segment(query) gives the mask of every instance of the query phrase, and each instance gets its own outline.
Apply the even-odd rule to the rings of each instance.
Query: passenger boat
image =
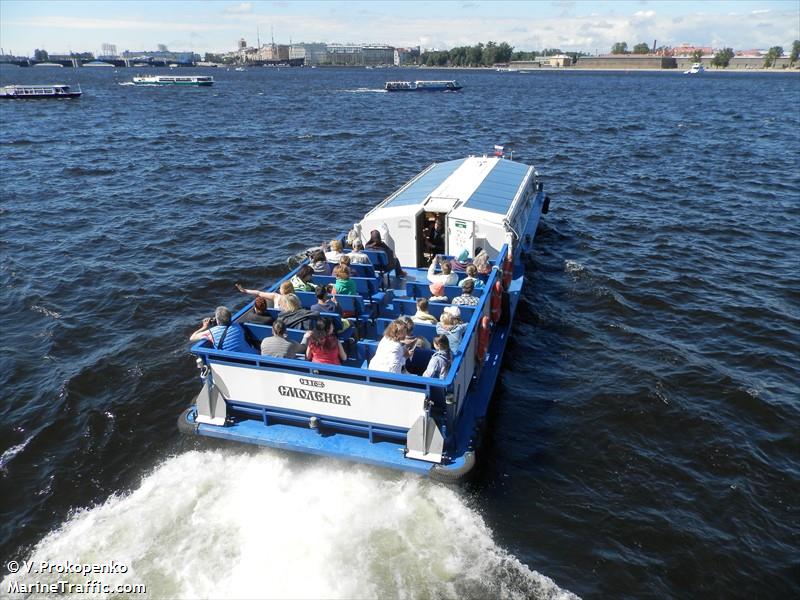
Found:
[[[385,83],[385,90],[390,92],[405,91],[457,91],[463,88],[456,80],[436,81],[427,81],[419,80],[417,81],[391,81]]]
[[[73,90],[70,85],[58,84],[52,85],[10,85],[0,88],[0,98],[9,99],[35,99],[58,98],[77,98],[81,96],[82,92],[79,85],[77,90]]]
[[[704,72],[705,70],[701,63],[693,63],[690,69],[684,71],[684,74],[699,74]]]
[[[384,251],[369,252],[372,265],[358,265],[361,277],[353,277],[360,294],[353,296],[336,295],[340,307],[353,313],[363,338],[351,344],[347,359],[341,366],[259,355],[259,350],[244,343],[237,351],[217,350],[206,340],[192,345],[203,387],[195,402],[178,417],[178,428],[185,433],[332,457],[408,471],[447,481],[458,481],[474,467],[477,448],[524,281],[523,255],[531,249],[539,220],[550,204],[534,167],[499,156],[483,155],[432,164],[367,213],[348,235],[366,242],[372,230],[383,231],[383,241],[392,247],[406,275],[391,276]],[[415,314],[417,297],[430,297],[425,239],[426,225],[437,219],[445,226],[444,249],[449,256],[484,248],[492,262],[476,306],[460,306],[462,319],[467,325],[458,347],[453,347],[452,364],[444,380],[421,376],[432,351],[416,349],[407,368],[409,373],[395,374],[368,368],[385,326],[398,316]],[[243,324],[256,344],[273,333],[269,325]],[[432,339],[436,326],[415,324],[414,334]],[[317,301],[312,292],[297,292],[305,308]],[[430,301],[430,312],[438,317],[449,304]],[[269,289],[275,291],[301,268],[302,264]],[[301,341],[304,331],[288,329],[289,338]],[[240,321],[252,306],[250,302],[232,317]],[[334,278],[315,274],[312,281],[324,285]],[[461,293],[458,285],[444,289],[451,296]]]
[[[214,81],[213,76],[154,76],[136,76],[132,78],[135,85],[168,85],[191,86],[208,86],[213,85]]]

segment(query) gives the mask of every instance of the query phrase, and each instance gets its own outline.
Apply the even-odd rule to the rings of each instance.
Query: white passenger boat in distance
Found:
[[[185,433],[332,457],[408,471],[447,481],[457,481],[471,471],[524,281],[523,256],[530,251],[541,215],[550,206],[535,168],[500,156],[475,156],[432,164],[367,213],[341,241],[358,239],[366,243],[378,230],[405,272],[391,277],[392,266],[382,250],[365,250],[371,264],[350,264],[359,275],[351,278],[358,292],[354,295],[335,294],[339,307],[350,313],[361,338],[346,344],[347,358],[340,365],[306,361],[304,355],[284,359],[259,354],[261,341],[273,335],[272,326],[248,322],[253,302],[241,308],[232,318],[246,330],[224,351],[205,339],[192,345],[203,388],[191,406],[178,417],[178,428]],[[474,256],[481,247],[490,259],[478,277],[482,284],[471,304],[461,305],[457,342],[451,342],[452,362],[442,378],[423,376],[433,351],[417,347],[402,374],[369,368],[384,331],[397,317],[415,315],[418,298],[432,297],[428,276],[436,278],[439,261],[431,261],[430,231],[438,220],[437,256]],[[437,318],[454,310],[443,298],[429,301],[429,313]],[[431,340],[437,333],[437,325],[416,323],[412,334]],[[318,301],[313,292],[295,291],[305,309]],[[269,289],[273,292],[309,263],[305,261]],[[333,282],[333,277],[315,273],[310,281],[321,286]],[[443,287],[448,301],[463,292],[458,285]],[[306,332],[288,328],[288,339],[299,342]],[[340,316],[322,313],[340,324]],[[338,335],[342,341],[349,335],[347,329]],[[226,334],[218,333],[221,347]]]
[[[409,91],[457,91],[463,88],[456,80],[429,81],[419,80],[417,81],[390,81],[385,83],[385,90],[390,92]]]
[[[684,71],[684,74],[700,74],[705,72],[705,70],[701,63],[693,63],[690,69]]]
[[[59,98],[65,99],[81,97],[82,93],[79,85],[76,91],[71,86],[62,84],[54,84],[50,85],[10,85],[0,88],[0,98],[5,99],[46,99]]]
[[[204,75],[198,76],[194,75],[184,76],[165,76],[156,75],[152,76],[136,76],[132,78],[135,85],[152,86],[170,85],[185,86],[211,86],[214,82],[213,76],[208,76]]]

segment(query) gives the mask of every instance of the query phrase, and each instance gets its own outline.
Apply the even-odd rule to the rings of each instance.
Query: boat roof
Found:
[[[533,166],[499,157],[472,157],[432,164],[393,194],[371,212],[372,217],[376,211],[407,212],[413,206],[436,212],[449,212],[457,208],[461,212],[465,209],[482,213],[491,220],[505,217],[511,210],[515,200],[533,171]],[[402,207],[402,211],[393,210]]]

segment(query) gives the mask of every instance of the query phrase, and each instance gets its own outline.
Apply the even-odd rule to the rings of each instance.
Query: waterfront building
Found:
[[[393,65],[398,66],[412,64],[416,64],[419,62],[420,52],[420,47],[414,48],[395,48],[394,54]]]
[[[327,57],[327,45],[323,43],[297,43],[291,45],[289,49],[289,60],[302,60],[304,65],[309,66],[318,66],[326,63]]]
[[[576,64],[577,67],[587,69],[626,69],[630,70],[641,69],[673,69],[677,68],[677,63],[675,58],[650,54],[645,55],[627,54],[608,54],[610,55],[590,56],[582,56]]]
[[[290,49],[288,45],[281,45],[273,43],[265,44],[254,54],[254,59],[260,61],[283,62],[288,62],[290,57]]]
[[[545,58],[550,67],[555,67],[559,68],[571,66],[572,60],[570,56],[561,54],[562,55],[549,56]]]
[[[366,66],[389,65],[394,64],[394,48],[390,46],[376,45],[350,45],[328,44],[326,54],[326,64],[334,66]]]

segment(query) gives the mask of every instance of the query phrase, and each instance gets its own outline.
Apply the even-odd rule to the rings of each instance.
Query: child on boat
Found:
[[[335,286],[335,291],[337,294],[352,295],[356,295],[357,291],[356,284],[350,278],[350,268],[346,265],[341,265],[337,270]]]
[[[442,379],[446,378],[448,372],[452,362],[452,356],[449,341],[447,335],[436,335],[433,340],[433,347],[435,351],[430,360],[423,374],[423,377],[430,377]]]

